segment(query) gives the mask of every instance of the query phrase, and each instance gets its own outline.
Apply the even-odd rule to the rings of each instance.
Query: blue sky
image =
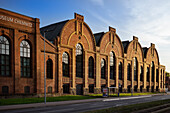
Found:
[[[166,66],[166,71],[170,72],[170,14],[170,0],[0,0],[0,7],[9,10],[29,16],[40,19],[40,25],[41,27],[46,25],[65,20],[74,18],[74,12],[84,15],[85,21],[90,27],[94,33],[101,32],[101,31],[108,32],[108,26],[112,26],[112,27],[116,28],[118,34],[122,41],[127,40],[132,40],[134,35],[135,36],[139,37],[139,41],[143,47],[150,47],[151,42],[155,44],[160,58],[160,63]]]

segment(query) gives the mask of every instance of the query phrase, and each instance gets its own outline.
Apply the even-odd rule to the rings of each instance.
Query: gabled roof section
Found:
[[[144,57],[146,58],[146,56],[148,49],[149,48],[146,47],[142,48],[144,53]]]
[[[127,53],[127,48],[130,42],[128,41],[122,41],[123,46],[124,48],[124,52]]]
[[[49,41],[53,41],[55,37],[56,39],[56,36],[59,36],[61,31],[64,26],[69,20],[65,20],[65,21],[60,22],[49,25],[44,27],[40,28],[40,32],[43,37],[44,35],[44,31],[48,31],[47,30],[49,31],[45,33],[45,38],[49,40]]]
[[[101,39],[105,33],[103,32],[99,32],[101,33],[95,33],[94,35],[96,43],[96,46],[100,46],[100,43]]]

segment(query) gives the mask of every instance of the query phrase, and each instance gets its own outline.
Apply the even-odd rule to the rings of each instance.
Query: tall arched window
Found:
[[[147,80],[149,83],[149,74],[150,76],[149,71],[149,67],[147,67]]]
[[[138,69],[138,62],[136,56],[134,59],[134,80],[137,81],[137,77],[138,73],[137,71]]]
[[[9,42],[6,37],[2,36],[0,36],[0,61],[1,59],[0,64],[0,76],[10,76],[10,54],[9,49],[10,47]]]
[[[156,70],[156,82],[158,82],[159,78],[159,72],[157,68]]]
[[[94,78],[94,61],[92,56],[90,57],[89,58],[89,67],[88,65],[89,71],[88,69],[89,73],[89,78]]]
[[[67,53],[65,51],[62,56],[62,71],[63,69],[62,73],[63,71],[63,76],[69,77],[69,57]]]
[[[31,77],[31,59],[30,48],[30,44],[25,40],[23,40],[20,44],[20,59],[21,71],[20,69],[21,73],[21,77]]]
[[[128,64],[127,69],[127,80],[130,80],[130,78],[131,66],[132,65]]]
[[[140,81],[143,81],[143,67],[141,65],[140,72]]]
[[[110,52],[110,79],[114,79],[115,71],[115,56],[113,52]]]
[[[76,77],[80,77],[83,78],[83,49],[81,45],[79,44],[77,44],[76,47]]]
[[[103,59],[101,59],[101,78],[105,79],[106,78],[105,75],[105,66],[106,68],[105,64],[105,60]]]
[[[163,75],[162,74],[163,70],[161,68],[161,87],[162,89],[162,85],[163,79],[162,81]]]
[[[47,78],[53,79],[53,63],[51,59],[48,59],[46,63],[46,68],[47,72],[46,73]]]
[[[151,64],[152,72],[152,82],[154,82],[154,64],[153,60]]]
[[[119,66],[119,80],[122,80],[122,63],[120,61]]]

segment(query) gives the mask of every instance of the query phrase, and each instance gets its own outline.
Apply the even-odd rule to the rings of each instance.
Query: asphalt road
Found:
[[[5,111],[1,111],[1,113],[78,113],[88,111],[107,108],[118,106],[120,106],[127,105],[140,103],[153,101],[160,100],[170,99],[170,95],[156,95],[158,96],[154,96],[142,98],[127,99],[127,98],[119,100],[115,100],[101,101],[95,102],[83,103],[67,105],[56,106],[46,107],[33,108],[23,109],[13,110]]]

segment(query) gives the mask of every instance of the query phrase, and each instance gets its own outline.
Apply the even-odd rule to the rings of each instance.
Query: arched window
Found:
[[[161,68],[161,87],[162,89],[162,84],[163,80],[162,79],[163,75],[162,74],[163,70]]]
[[[130,80],[131,66],[130,63],[129,65],[128,63],[127,70],[127,80]]]
[[[115,71],[115,56],[113,52],[110,52],[110,79],[114,79]]]
[[[31,60],[30,47],[29,43],[25,40],[23,40],[20,44],[20,59],[21,71],[20,69],[21,73],[21,77],[31,77]]]
[[[143,67],[141,65],[140,72],[140,81],[143,81]]]
[[[81,45],[79,44],[77,44],[76,47],[76,77],[80,77],[83,78],[83,49]]]
[[[46,71],[47,69],[46,74],[47,78],[53,79],[53,63],[51,59],[48,59],[46,63]]]
[[[150,76],[149,71],[149,67],[147,67],[147,80],[149,83],[149,74]]]
[[[122,63],[120,61],[119,66],[119,80],[122,80]]]
[[[154,64],[153,60],[151,64],[152,72],[152,82],[154,82]]]
[[[164,84],[165,80],[165,74],[163,69],[163,88],[166,86],[164,85],[165,83]]]
[[[89,78],[94,78],[94,61],[92,56],[90,57],[89,58],[89,71],[88,69],[89,73]]]
[[[62,56],[62,71],[63,69],[62,73],[63,71],[63,76],[69,77],[69,57],[67,53],[65,51]]]
[[[105,66],[106,68],[105,64],[105,60],[103,59],[101,59],[101,78],[105,79],[106,78],[105,75]]]
[[[137,72],[138,68],[138,62],[136,56],[134,59],[134,81],[138,81],[137,80],[138,75],[137,77],[138,74],[138,70]]]
[[[158,82],[159,78],[159,72],[157,68],[156,70],[156,82]]]
[[[0,36],[0,61],[1,59],[0,64],[0,76],[10,76],[10,54],[9,49],[10,47],[9,42],[6,37],[2,36]]]

